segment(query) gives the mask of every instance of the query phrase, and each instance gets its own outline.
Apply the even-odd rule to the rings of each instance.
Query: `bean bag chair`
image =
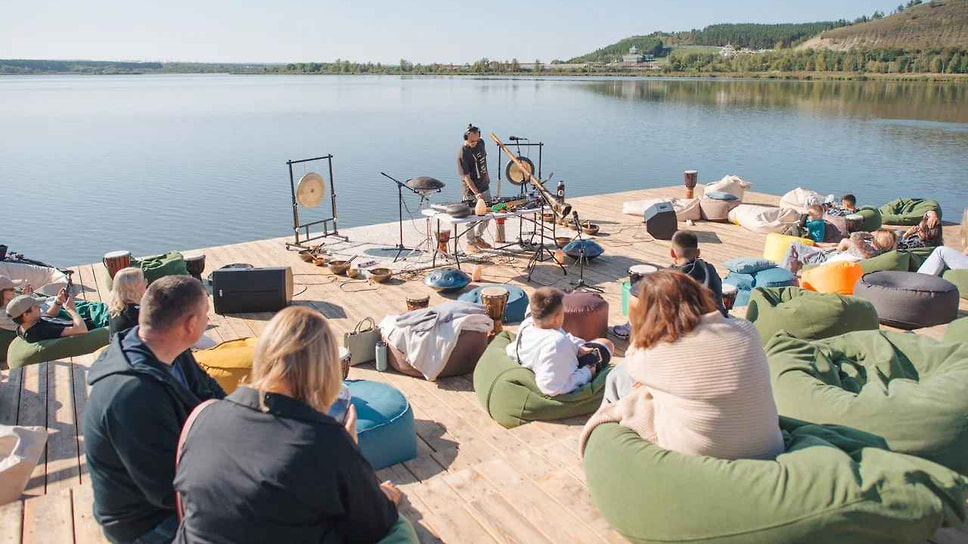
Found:
[[[864,275],[862,266],[856,262],[839,261],[826,264],[803,271],[801,275],[801,286],[808,290],[823,293],[835,293],[843,295],[853,295],[855,283]]]
[[[608,302],[599,294],[580,291],[574,291],[565,295],[563,302],[565,314],[563,329],[576,337],[586,340],[591,340],[597,338],[605,338],[608,331],[608,315],[609,309]]]
[[[705,195],[699,199],[701,218],[706,221],[723,222],[727,222],[730,210],[740,205],[739,199],[729,200],[725,200],[712,198],[709,196]]]
[[[866,274],[857,282],[854,293],[856,297],[870,301],[876,309],[882,324],[905,329],[913,329],[927,327],[949,323],[956,318],[960,300],[957,286],[939,277],[911,272],[883,271]]]
[[[750,183],[734,175],[726,175],[721,180],[711,183],[705,185],[703,193],[707,195],[713,192],[722,192],[735,195],[738,200],[742,201],[746,191],[751,187]]]
[[[825,224],[825,232],[823,242],[828,243],[837,243],[850,235],[847,226],[847,220],[841,216],[832,216],[825,214],[823,219]]]
[[[33,343],[29,343],[18,337],[12,340],[7,350],[7,363],[10,368],[19,368],[24,366],[74,357],[91,353],[109,343],[109,331],[107,326],[90,331],[85,334],[65,337]]]
[[[376,544],[419,544],[419,540],[415,531],[411,524],[403,514],[399,514],[397,520],[391,528],[390,532]]]
[[[866,232],[872,232],[880,228],[883,224],[883,219],[879,210],[876,208],[869,206],[864,206],[857,209],[857,213],[853,215],[859,216],[862,221],[860,230]]]
[[[753,275],[753,287],[784,287],[794,285],[796,278],[795,274],[785,268],[774,267],[758,272]]]
[[[677,221],[682,222],[689,220],[697,221],[701,219],[701,215],[699,199],[680,199],[674,198],[668,199],[657,198],[634,201],[623,201],[622,214],[631,215],[638,218],[642,218],[646,210],[657,203],[667,202],[671,204],[677,215]]]
[[[763,258],[775,262],[781,262],[786,253],[787,249],[792,243],[797,242],[812,246],[816,245],[812,239],[791,236],[775,233],[771,233],[767,235],[764,248]]]
[[[215,379],[227,394],[233,392],[241,382],[249,376],[253,364],[254,350],[259,339],[250,337],[223,342],[209,349],[195,351],[193,355],[200,367],[205,370],[208,375]]]
[[[752,291],[745,318],[754,323],[764,346],[777,331],[784,330],[798,339],[811,340],[826,338],[858,330],[878,330],[879,323],[876,311],[871,303],[856,298],[834,294],[822,294],[794,287],[782,288],[757,288]]]
[[[587,239],[575,240],[570,242],[562,248],[563,253],[577,261],[583,255],[586,261],[590,261],[600,256],[604,253],[604,248],[599,244],[593,240]]]
[[[968,270],[948,270],[944,272],[942,277],[953,284],[958,288],[961,298],[968,299]]]
[[[782,332],[773,336],[766,346],[774,396],[780,415],[813,423],[843,425],[882,437],[892,451],[919,456],[968,475],[968,395],[964,394],[968,384],[968,345],[961,343],[943,343],[924,336],[886,331],[858,331],[831,338],[812,341],[800,340]]]
[[[427,286],[439,292],[449,292],[461,290],[471,282],[470,276],[462,271],[454,268],[446,268],[433,271],[425,277],[424,282]]]
[[[460,333],[452,352],[437,379],[463,375],[473,372],[488,344],[487,332],[465,330]],[[426,379],[418,369],[414,368],[404,353],[388,342],[387,349],[388,364],[397,371],[409,376]]]
[[[529,299],[527,294],[522,288],[507,284],[497,284],[493,285],[483,285],[461,295],[459,300],[476,304],[481,304],[480,295],[480,289],[488,287],[499,287],[507,289],[509,293],[508,301],[504,316],[504,323],[517,323],[524,320],[529,304]]]
[[[767,234],[772,233],[782,233],[792,224],[799,220],[800,214],[794,210],[761,205],[745,204],[740,204],[728,212],[728,219],[730,223],[740,226],[752,232]]]
[[[838,542],[857,544],[912,543],[931,537],[941,527],[959,526],[965,518],[966,479],[938,464],[883,449],[883,441],[852,429],[803,424],[780,418],[787,450],[773,461],[716,459],[711,457],[683,455],[663,449],[641,438],[635,431],[613,423],[598,426],[591,434],[585,450],[584,465],[587,484],[593,503],[614,528],[632,543],[748,544],[808,544]]]
[[[2,329],[0,329],[0,363],[6,363],[7,351],[10,344],[17,336],[15,332]]]
[[[782,196],[778,205],[782,208],[792,209],[801,214],[806,213],[808,207],[815,204],[823,204],[825,198],[817,192],[805,189],[800,187],[790,191]]]
[[[538,389],[533,372],[506,356],[506,348],[515,338],[509,331],[502,331],[492,340],[477,366],[473,379],[475,391],[481,404],[492,418],[506,428],[512,428],[534,421],[550,421],[591,414],[598,409],[604,396],[606,379],[610,366],[597,374],[592,382],[567,395],[551,397],[545,395]]]
[[[962,318],[952,322],[946,327],[943,338],[945,342],[968,342],[968,318]]]
[[[860,263],[862,269],[865,274],[875,272],[891,270],[905,272],[910,270],[911,254],[906,251],[893,250],[871,258],[861,260]]]
[[[153,282],[160,278],[172,275],[189,275],[183,254],[175,250],[162,254],[131,259],[131,267],[141,267],[148,284]],[[113,283],[113,279],[107,272],[106,267],[100,267],[99,276],[100,274],[99,283],[103,281],[108,290],[112,289]]]
[[[19,500],[41,456],[44,452],[48,436],[47,428],[38,426],[18,426],[0,425],[0,506]]]
[[[883,224],[906,226],[911,226],[919,224],[924,214],[931,210],[936,211],[940,220],[941,216],[941,208],[939,203],[932,200],[917,198],[899,198],[880,207],[879,210]]]
[[[387,384],[363,380],[348,380],[344,382],[350,390],[352,405],[356,408],[357,418],[356,427],[359,446],[363,455],[376,471],[389,466],[416,458],[416,437],[413,411],[406,398],[395,388]]]

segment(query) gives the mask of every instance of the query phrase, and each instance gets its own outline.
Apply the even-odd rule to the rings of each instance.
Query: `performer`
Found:
[[[490,181],[487,168],[485,145],[481,138],[479,127],[469,124],[464,134],[464,142],[457,156],[458,174],[462,180],[462,191],[464,200],[475,199],[482,199],[488,203],[491,199],[489,185]],[[469,252],[477,252],[482,249],[490,249],[491,247],[482,237],[488,226],[489,220],[482,220],[471,226],[467,234],[467,246]]]

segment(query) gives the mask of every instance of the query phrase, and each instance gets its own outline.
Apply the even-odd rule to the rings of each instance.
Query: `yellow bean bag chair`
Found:
[[[803,271],[801,275],[801,287],[808,290],[823,293],[833,293],[843,295],[852,295],[857,282],[864,274],[862,265],[857,262],[834,262]]]
[[[196,351],[193,354],[200,367],[216,380],[227,394],[232,393],[242,381],[248,377],[252,367],[254,352],[258,338],[251,337],[227,341],[209,349]]]
[[[810,246],[816,245],[813,240],[807,238],[803,238],[785,235],[777,233],[769,233],[767,237],[762,258],[775,262],[780,262],[784,257],[788,247],[794,242],[798,242]]]

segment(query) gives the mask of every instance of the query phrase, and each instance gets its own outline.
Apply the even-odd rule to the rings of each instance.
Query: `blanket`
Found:
[[[800,214],[794,209],[748,204],[741,204],[729,212],[728,218],[729,222],[743,227],[753,232],[766,234],[771,233],[782,233],[791,225],[799,220]]]

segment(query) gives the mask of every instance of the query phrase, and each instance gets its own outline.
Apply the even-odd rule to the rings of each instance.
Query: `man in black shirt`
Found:
[[[58,301],[64,301],[64,309],[69,315],[72,321],[70,325],[52,319],[42,314],[40,305],[45,299],[38,299],[31,295],[21,295],[16,297],[7,304],[6,311],[12,320],[18,325],[17,334],[25,341],[31,343],[73,335],[85,334],[88,330],[84,320],[77,311],[74,299],[63,290],[58,296]]]
[[[464,134],[464,142],[457,157],[458,174],[462,181],[462,192],[465,200],[472,199],[476,200],[483,199],[486,203],[492,199],[489,189],[489,178],[486,160],[486,149],[481,137],[479,128],[469,124]],[[468,251],[473,252],[492,248],[482,237],[488,226],[489,220],[482,220],[468,230],[467,237]]]

